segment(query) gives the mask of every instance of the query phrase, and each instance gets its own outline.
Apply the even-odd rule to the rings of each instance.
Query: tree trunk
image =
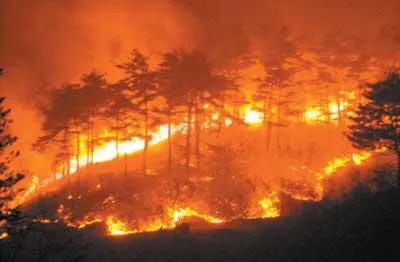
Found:
[[[125,150],[124,157],[124,178],[127,183],[128,166],[127,156],[127,152]],[[129,140],[128,139],[128,132],[126,128],[125,129],[124,131],[125,135],[125,141]]]
[[[220,118],[219,116],[217,135],[217,143],[219,143],[221,135],[222,135],[223,129],[225,125],[225,120],[226,116],[225,111],[225,98],[226,97],[222,96],[221,101],[221,105],[219,111],[220,111],[219,114]]]
[[[146,175],[147,171],[147,160],[148,142],[149,135],[148,130],[148,108],[147,101],[145,101],[144,106],[144,120],[145,124],[144,129],[144,140],[143,159],[143,174]]]
[[[90,160],[90,142],[91,144],[90,139],[91,139],[90,132],[90,128],[87,132],[86,150],[86,165],[89,166]]]
[[[79,163],[80,147],[80,135],[79,131],[77,131],[76,144],[76,171],[78,175],[78,191],[80,194],[80,187],[81,181],[80,181],[81,179],[79,171],[78,173],[79,169]]]
[[[278,89],[277,107],[277,120],[276,137],[276,142],[278,154],[281,150],[281,145],[280,136],[281,126],[280,128],[281,122],[281,103],[280,92]]]
[[[92,163],[93,165],[94,159],[94,154],[95,144],[96,140],[94,132],[94,121],[92,118],[91,122],[90,133],[91,133],[90,148],[90,163]],[[94,118],[94,114],[93,112],[93,116]]]
[[[267,152],[269,152],[270,148],[271,141],[272,127],[272,122],[270,121],[268,121],[267,130],[266,146]]]
[[[271,139],[272,123],[271,115],[272,113],[271,105],[272,101],[272,97],[270,96],[268,100],[268,116],[269,118],[267,122],[266,133],[266,151],[269,152],[270,148]],[[266,118],[265,119],[266,121]]]
[[[191,138],[192,112],[192,101],[190,101],[188,107],[188,113],[187,126],[186,145],[186,175],[188,176],[190,175],[190,171],[191,153]]]
[[[119,131],[120,125],[119,114],[117,111],[116,120],[115,137],[115,146],[116,154],[116,158],[119,159]]]
[[[343,126],[343,117],[341,107],[341,103],[339,95],[336,98],[337,114],[338,124],[340,127]]]
[[[198,102],[196,99],[195,108],[195,146],[196,164],[196,168],[199,168],[200,164],[200,133],[201,129],[200,122],[200,114],[198,106]]]
[[[80,170],[79,169],[79,165],[80,151],[80,135],[79,131],[77,131],[76,144],[76,171]]]
[[[172,144],[171,137],[172,119],[172,112],[170,104],[168,107],[168,171],[169,175],[171,175],[172,169]]]
[[[64,147],[67,151],[66,162],[67,160],[66,165],[66,174],[67,176],[70,175],[70,150],[68,146],[68,142],[69,138],[68,136],[68,132],[66,129],[64,132]]]

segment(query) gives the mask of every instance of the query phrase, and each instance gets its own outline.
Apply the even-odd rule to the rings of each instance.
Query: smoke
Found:
[[[14,1],[0,0],[0,66],[5,69],[5,75],[0,80],[0,94],[7,97],[10,105],[15,108],[14,116],[17,135],[28,145],[40,133],[40,114],[36,111],[38,102],[42,99],[47,90],[58,87],[65,82],[78,80],[80,75],[94,68],[107,73],[107,77],[112,80],[118,77],[114,64],[124,59],[132,48],[138,48],[155,59],[162,52],[175,48],[196,48],[202,50],[214,61],[220,64],[228,64],[238,58],[248,55],[256,55],[268,63],[298,52],[326,52],[330,54],[357,54],[387,65],[395,64],[399,58],[400,36],[399,32],[400,24],[400,2],[396,0],[379,1],[349,0],[330,1],[318,0],[251,1],[239,0],[156,0],[148,1],[132,0],[99,1],[85,0],[22,0]]]

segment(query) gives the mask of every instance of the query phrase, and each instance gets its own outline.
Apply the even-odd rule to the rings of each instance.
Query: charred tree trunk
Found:
[[[115,146],[116,154],[116,158],[119,159],[119,131],[120,125],[119,114],[118,112],[116,116],[116,120],[115,137]]]
[[[90,138],[91,136],[90,143],[90,159],[89,163],[93,164],[94,160],[94,152],[96,140],[94,132],[94,111],[92,114],[92,118],[90,126]]]
[[[190,99],[188,107],[187,127],[186,144],[186,175],[188,176],[190,175],[190,171],[191,153],[191,134],[192,116],[192,102]]]
[[[68,136],[68,132],[66,129],[64,132],[64,142],[63,140],[64,146],[64,150],[66,150],[66,176],[69,176],[70,174],[70,157],[71,153],[70,152],[70,148],[68,146],[69,137]]]
[[[276,136],[276,141],[277,151],[280,152],[281,150],[280,132],[281,130],[281,101],[280,92],[278,88],[277,106],[277,119]]]
[[[269,128],[268,130],[269,125],[267,121],[267,103],[268,102],[264,101],[263,110],[263,122],[265,130],[266,139],[265,142],[266,148],[266,152],[270,151],[269,150]]]
[[[81,179],[79,171],[79,164],[80,148],[80,134],[78,130],[76,133],[77,138],[76,136],[76,171],[78,175],[78,191],[80,194],[80,189]]]
[[[172,137],[171,133],[172,123],[172,110],[171,105],[169,105],[167,110],[168,110],[167,114],[168,120],[167,119],[168,123],[168,172],[170,176],[172,172],[172,143],[171,139]]]
[[[225,123],[225,116],[226,118],[225,111],[225,98],[226,97],[222,96],[221,101],[221,105],[219,111],[220,111],[219,114],[220,117],[218,123],[219,123],[218,127],[217,136],[217,141],[218,143],[220,139],[219,138],[221,137]]]
[[[341,103],[339,95],[336,97],[337,115],[338,125],[341,126],[343,126],[343,117],[341,107]]]
[[[127,152],[125,150],[124,157],[124,178],[127,183],[128,166],[127,156]],[[128,139],[128,132],[126,128],[125,129],[125,141],[129,140]]]
[[[86,165],[89,166],[90,160],[90,142],[91,144],[90,140],[91,138],[90,133],[90,129],[88,129],[87,132],[86,148]]]
[[[149,130],[148,123],[148,104],[146,99],[145,97],[144,108],[144,140],[143,159],[143,174],[146,175],[147,171],[147,157],[149,133],[148,128]]]
[[[80,134],[78,130],[76,134],[77,135],[76,140],[76,169],[77,171],[79,170],[79,166],[80,150]]]
[[[272,109],[271,110],[272,104],[271,106],[272,101],[272,97],[270,96],[268,100],[268,114],[269,120],[268,118],[266,125],[267,123],[266,130],[266,151],[269,152],[270,148],[271,139],[272,125],[272,121],[271,117]]]
[[[201,130],[200,119],[200,112],[198,106],[198,100],[196,100],[195,105],[195,146],[196,164],[196,168],[198,169],[200,165],[200,134]]]

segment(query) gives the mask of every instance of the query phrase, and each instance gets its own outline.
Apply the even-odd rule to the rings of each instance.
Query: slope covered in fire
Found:
[[[372,190],[392,185],[394,180],[389,170],[386,176],[378,177],[375,173],[376,163],[390,166],[391,157],[381,153],[355,151],[341,137],[341,130],[334,124],[326,123],[319,126],[298,123],[281,131],[284,142],[288,136],[297,146],[296,150],[285,143],[279,155],[272,152],[266,152],[264,127],[242,121],[224,128],[224,138],[218,137],[218,130],[210,127],[202,133],[201,166],[191,165],[190,175],[186,174],[187,168],[179,159],[185,159],[180,154],[179,145],[185,142],[185,134],[178,134],[170,141],[179,149],[174,150],[174,161],[170,170],[166,164],[168,147],[167,141],[149,147],[148,160],[149,168],[144,176],[142,172],[143,152],[113,160],[94,164],[40,189],[41,194],[31,200],[29,206],[30,212],[44,222],[63,223],[71,227],[82,229],[93,224],[99,223],[106,229],[105,234],[118,235],[172,229],[185,222],[190,223],[193,228],[221,227],[235,219],[269,218],[294,214],[307,202],[316,202],[325,198],[340,199],[361,183]],[[316,144],[314,138],[323,134],[330,138]],[[300,126],[305,133],[295,132]],[[327,151],[322,148],[338,148]]]
[[[95,71],[83,75],[79,82],[67,84],[49,94],[49,103],[44,105],[43,134],[33,146],[37,150],[53,154],[53,173],[46,179],[35,177],[29,187],[13,204],[35,203],[33,209],[37,219],[54,223],[61,222],[73,227],[82,228],[89,224],[100,222],[109,226],[109,234],[115,235],[174,228],[189,216],[215,224],[219,224],[241,218],[267,218],[290,214],[292,208],[286,200],[303,201],[320,201],[327,197],[339,198],[359,183],[367,181],[370,173],[357,171],[366,163],[380,157],[392,160],[387,154],[396,151],[396,139],[390,132],[397,125],[392,113],[398,107],[385,102],[386,93],[399,77],[396,73],[388,74],[385,80],[363,87],[364,95],[360,95],[360,88],[351,86],[344,88],[332,84],[332,88],[324,90],[325,99],[320,99],[321,91],[304,95],[307,86],[300,87],[297,68],[299,62],[310,59],[304,56],[292,58],[297,61],[294,66],[288,56],[280,67],[268,68],[257,63],[237,71],[227,72],[211,61],[201,52],[180,50],[164,53],[159,63],[152,66],[147,57],[135,48],[126,61],[117,65],[123,76],[116,82],[109,82],[105,75]],[[368,123],[375,107],[382,108],[382,117],[372,118],[371,126],[356,123]],[[380,138],[371,139],[370,130],[363,131],[364,126],[377,129]],[[255,70],[262,78],[252,79],[246,70]],[[348,175],[340,176],[344,169]],[[389,133],[383,131],[389,127]]]

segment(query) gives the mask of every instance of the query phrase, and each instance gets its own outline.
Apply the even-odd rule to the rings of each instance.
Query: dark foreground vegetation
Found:
[[[400,191],[394,190],[372,193],[360,186],[351,195],[339,202],[324,201],[305,205],[300,212],[290,217],[264,220],[239,220],[226,224],[223,228],[198,231],[193,230],[187,225],[182,225],[174,231],[168,231],[113,237],[99,237],[100,228],[99,224],[80,231],[68,230],[58,225],[38,225],[31,226],[40,228],[36,234],[33,229],[23,242],[14,261],[396,261],[400,254],[396,239],[400,232]],[[16,246],[12,239],[8,238],[1,241],[2,262]]]

